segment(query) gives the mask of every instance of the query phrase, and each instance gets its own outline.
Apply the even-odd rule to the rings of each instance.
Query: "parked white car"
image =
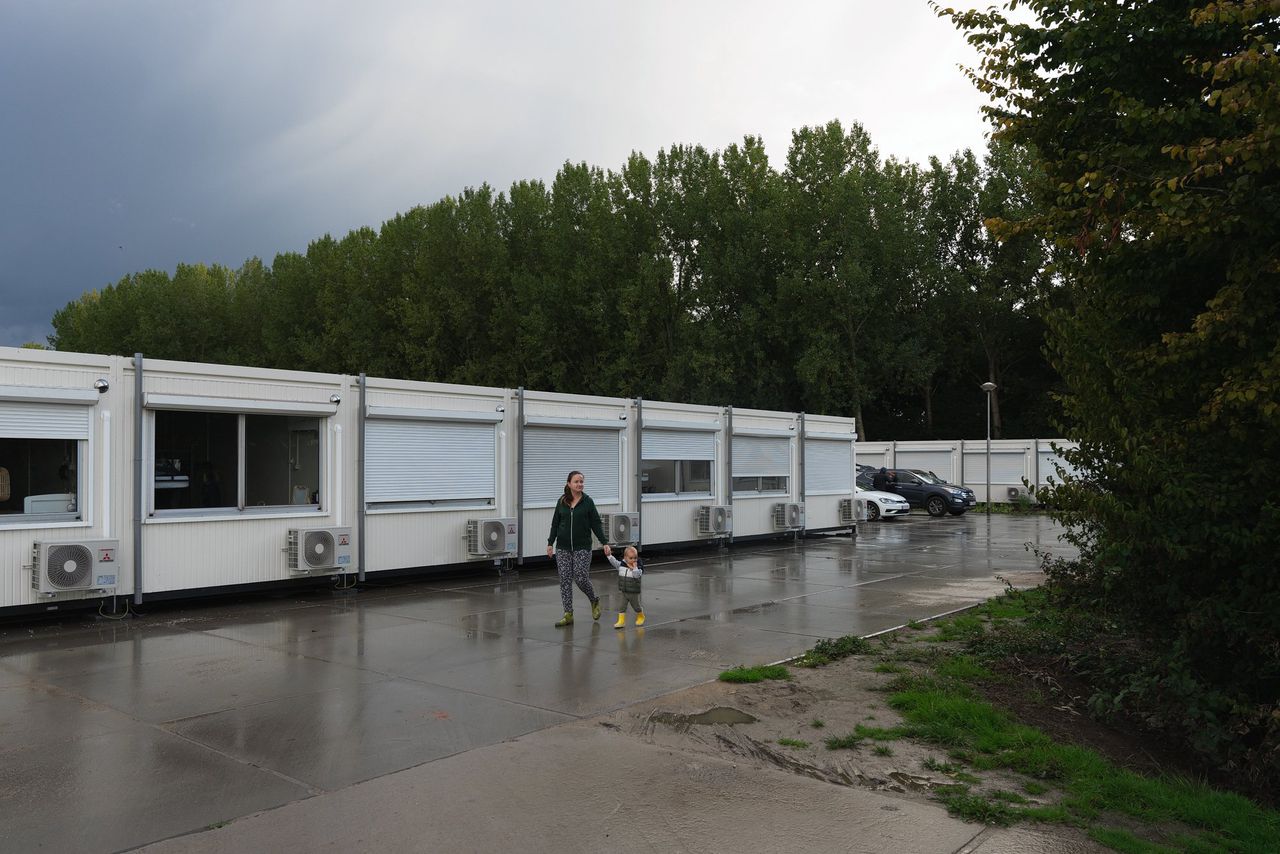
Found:
[[[876,490],[867,490],[856,486],[855,493],[857,500],[864,502],[866,517],[867,521],[876,521],[882,518],[889,518],[909,514],[910,510],[909,502],[895,494]]]

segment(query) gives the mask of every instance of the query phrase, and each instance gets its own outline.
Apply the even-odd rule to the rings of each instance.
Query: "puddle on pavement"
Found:
[[[696,725],[709,725],[724,724],[728,725],[752,723],[758,721],[754,716],[730,707],[715,707],[704,712],[696,714],[679,714],[667,712],[661,712],[653,715],[652,720],[672,727],[685,728]]]

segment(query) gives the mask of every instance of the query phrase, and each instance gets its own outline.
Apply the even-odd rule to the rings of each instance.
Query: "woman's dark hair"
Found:
[[[564,489],[564,493],[561,500],[567,505],[572,501],[572,495],[569,483],[575,475],[582,475],[582,472],[575,470],[569,472],[566,478],[566,483]]]

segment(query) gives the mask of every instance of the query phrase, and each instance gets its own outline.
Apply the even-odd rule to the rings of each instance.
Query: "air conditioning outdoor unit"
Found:
[[[53,595],[65,592],[91,590],[112,590],[117,587],[117,554],[119,541],[102,539],[61,542],[34,541],[32,549],[32,588],[42,595]]]
[[[778,503],[773,506],[773,520],[775,530],[792,530],[804,528],[804,505],[800,503]]]
[[[518,525],[515,518],[493,518],[491,519],[472,519],[467,522],[467,537],[468,553],[473,556],[496,557],[514,555],[518,549]]]
[[[338,527],[334,528],[305,528],[289,529],[287,537],[288,567],[292,572],[303,574],[315,572],[327,572],[349,570],[352,565],[351,527]]]
[[[854,498],[848,498],[839,500],[838,518],[840,524],[852,524],[856,522]]]
[[[1014,501],[1021,499],[1029,494],[1026,488],[1021,486],[1013,486],[1008,487],[1007,494],[1009,500]]]
[[[616,513],[601,514],[602,525],[611,544],[626,545],[639,543],[640,514],[635,512],[620,512]]]
[[[727,505],[705,505],[698,508],[696,515],[697,533],[701,536],[715,536],[732,534],[732,507]]]

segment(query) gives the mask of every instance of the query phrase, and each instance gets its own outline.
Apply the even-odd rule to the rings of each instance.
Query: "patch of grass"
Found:
[[[833,736],[826,739],[824,743],[828,750],[855,749],[862,745],[863,738],[855,734],[850,734],[843,736]]]
[[[912,620],[906,624],[906,628],[916,631],[922,630],[925,628],[924,624],[916,620]]]
[[[1023,816],[1006,804],[966,792],[941,793],[939,799],[946,807],[949,813],[967,821],[981,823],[992,826],[1008,827]]]
[[[1065,794],[1060,806],[1017,808],[1004,799],[993,803],[989,797],[950,793],[941,798],[953,814],[975,821],[1002,825],[1016,818],[1090,823],[1105,813],[1125,815],[1148,824],[1180,823],[1202,830],[1203,850],[1280,851],[1280,813],[1261,808],[1239,795],[1215,791],[1202,784],[1184,780],[1150,779],[1116,767],[1092,750],[1056,743],[1039,730],[1017,723],[1009,715],[976,698],[954,679],[918,677],[904,681],[904,689],[890,697],[890,703],[906,720],[899,729],[903,735],[946,747],[976,769],[1012,769],[1040,781],[1053,781]]]
[[[993,620],[1004,620],[1025,618],[1039,611],[1045,601],[1045,593],[1039,589],[1026,591],[1012,591],[992,599],[976,610],[980,613]]]
[[[1137,837],[1129,831],[1115,828],[1094,827],[1089,829],[1088,834],[1094,840],[1107,847],[1124,854],[1179,854],[1179,849],[1169,848]]]
[[[1050,791],[1050,787],[1037,781],[1029,780],[1023,783],[1023,790],[1030,795],[1035,796],[1041,795]]]
[[[777,743],[783,746],[801,749],[810,747],[810,743],[802,740],[790,738],[779,738]]]
[[[926,640],[933,642],[970,641],[981,637],[985,632],[985,625],[982,617],[971,613],[966,613],[938,624],[938,634]]]
[[[819,640],[812,649],[807,652],[796,661],[797,666],[812,667],[824,665],[854,655],[866,655],[875,651],[872,643],[865,638],[850,635],[838,638]]]
[[[935,672],[942,676],[963,681],[985,681],[995,679],[996,675],[978,662],[976,658],[970,655],[955,655],[939,662],[935,667]]]
[[[873,747],[873,752],[875,755],[887,757],[893,755],[893,750],[887,745],[880,744]]]
[[[1023,796],[1014,792],[1002,790],[995,790],[988,793],[988,797],[995,800],[1013,804],[1026,804],[1030,802]]]
[[[881,673],[901,673],[906,671],[906,668],[901,664],[894,662],[880,662],[873,668],[874,672]]]
[[[819,718],[815,718],[810,721],[810,726],[815,729],[821,729],[825,727],[825,721]]]
[[[719,676],[719,680],[732,683],[753,683],[768,680],[786,680],[791,678],[790,673],[784,665],[765,665],[752,667],[741,666],[722,672]]]

